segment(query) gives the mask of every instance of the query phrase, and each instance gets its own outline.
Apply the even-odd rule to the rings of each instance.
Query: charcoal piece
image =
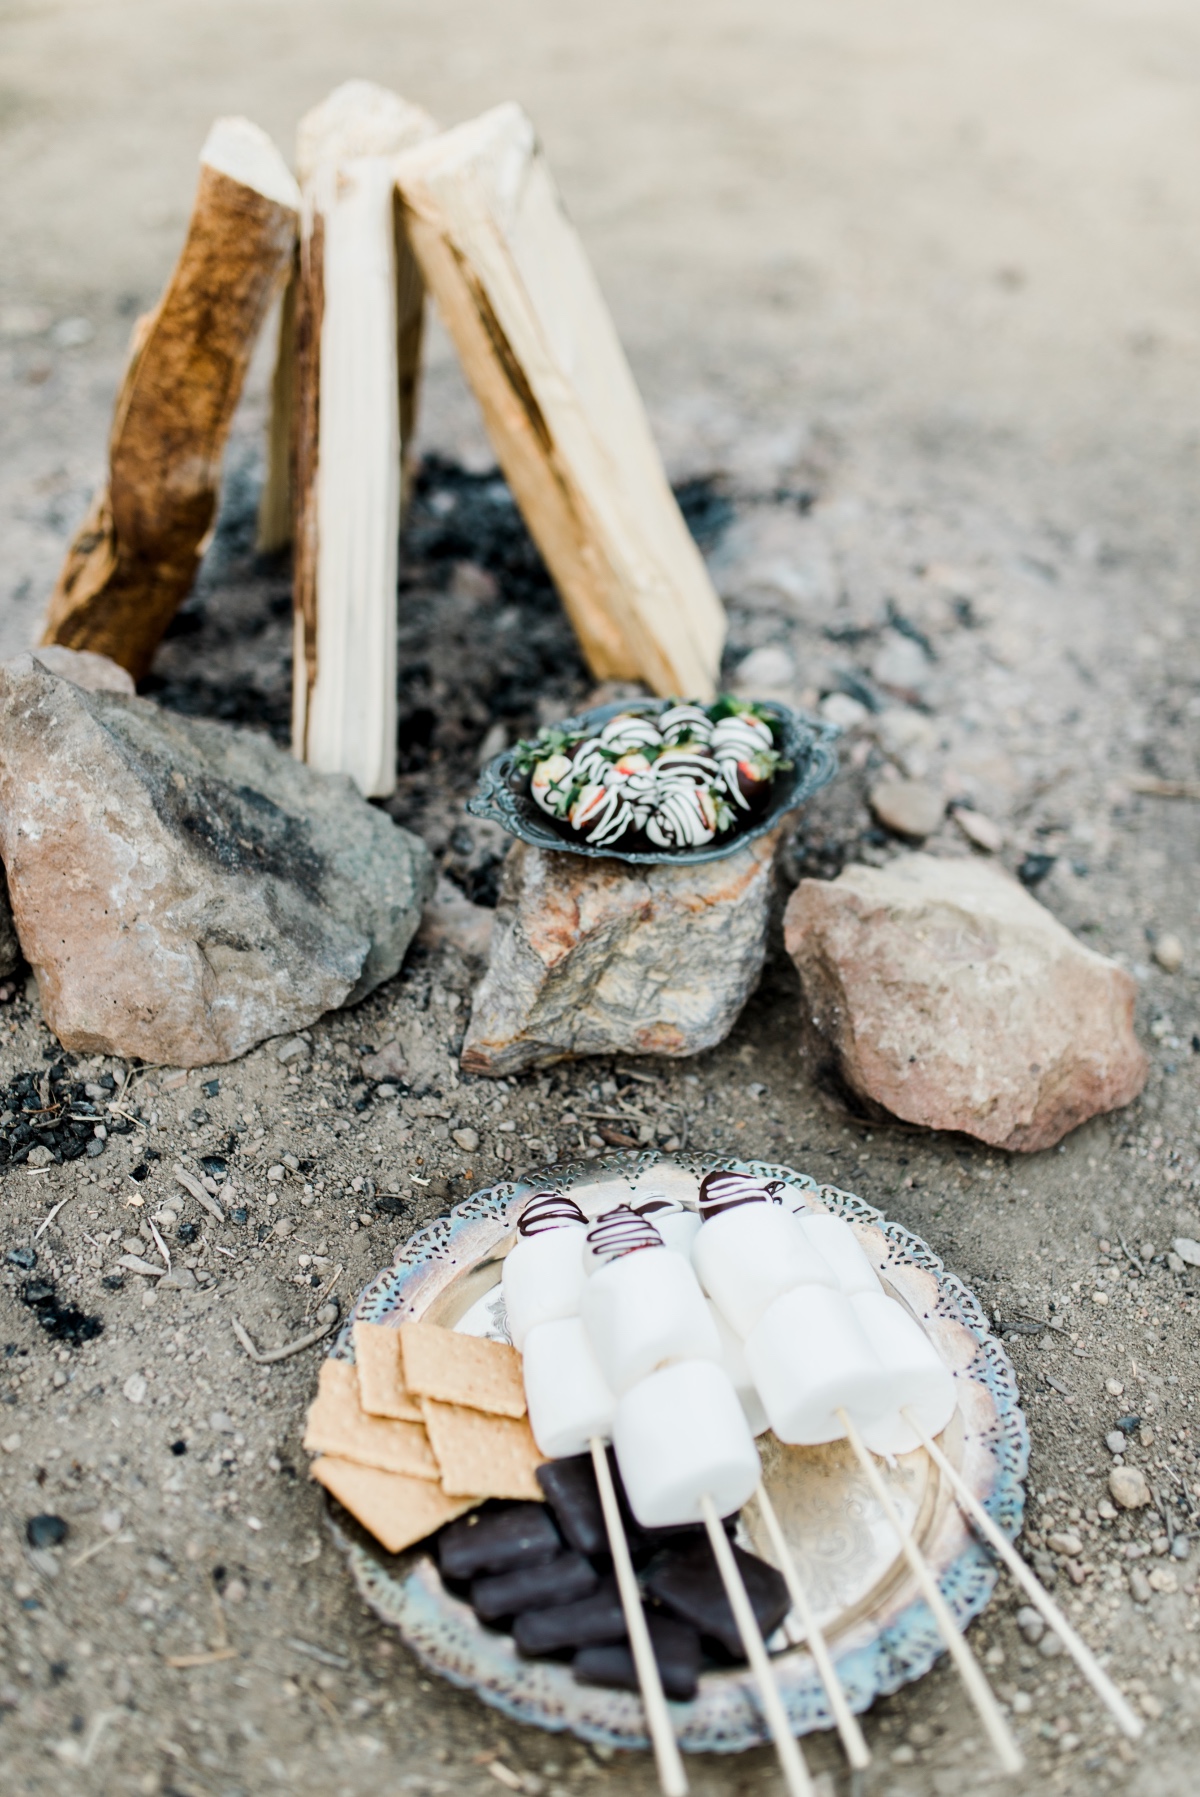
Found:
[[[573,1602],[589,1597],[598,1587],[598,1576],[588,1560],[578,1552],[565,1552],[537,1566],[524,1566],[502,1573],[476,1579],[471,1586],[470,1601],[478,1616],[485,1621],[493,1622],[525,1612]]]
[[[31,1548],[42,1549],[60,1546],[66,1540],[69,1530],[68,1525],[64,1519],[54,1513],[42,1513],[28,1518],[26,1522],[26,1539]]]
[[[532,1502],[480,1508],[444,1527],[438,1539],[438,1562],[442,1574],[451,1579],[471,1579],[484,1572],[498,1573],[544,1563],[562,1552],[562,1543],[553,1520],[544,1505]]]
[[[576,1602],[526,1612],[517,1616],[513,1628],[513,1638],[520,1652],[529,1657],[558,1653],[592,1644],[623,1640],[627,1632],[615,1579],[605,1579],[591,1596]]]
[[[701,1661],[701,1638],[695,1629],[670,1617],[651,1614],[646,1620],[666,1697],[676,1701],[690,1701],[696,1693]],[[576,1681],[632,1691],[640,1689],[632,1651],[626,1641],[583,1646],[575,1655],[572,1668]]]
[[[708,1540],[682,1550],[668,1548],[652,1566],[644,1580],[645,1591],[673,1615],[697,1629],[703,1638],[717,1642],[727,1653],[739,1659],[745,1658],[740,1635]],[[743,1576],[754,1613],[766,1640],[779,1625],[791,1605],[783,1576],[766,1562],[734,1545],[733,1554]]]
[[[590,1453],[546,1462],[537,1468],[536,1476],[563,1535],[570,1546],[585,1555],[599,1554],[608,1552],[608,1537]]]

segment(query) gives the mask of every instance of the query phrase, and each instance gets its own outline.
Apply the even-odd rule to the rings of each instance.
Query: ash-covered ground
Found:
[[[1082,938],[1133,967],[1141,984],[1140,1026],[1156,1062],[1144,1099],[1033,1158],[852,1118],[799,1057],[799,986],[777,941],[761,985],[727,1044],[690,1062],[578,1062],[505,1083],[462,1077],[455,1060],[479,967],[451,948],[415,947],[401,975],[357,1009],[315,1025],[308,1054],[283,1064],[269,1044],[237,1063],[185,1073],[61,1055],[26,993],[0,1012],[7,1127],[36,1092],[51,1116],[109,1115],[102,1155],[80,1153],[66,1121],[42,1135],[63,1164],[4,1169],[0,1389],[2,1749],[13,1788],[202,1792],[490,1789],[493,1758],[537,1797],[614,1776],[602,1755],[504,1722],[469,1697],[434,1684],[362,1606],[327,1535],[299,1440],[320,1349],[260,1368],[235,1338],[235,1319],[264,1348],[302,1335],[333,1298],[344,1307],[411,1230],[463,1195],[517,1169],[643,1141],[775,1158],[865,1196],[921,1234],[983,1298],[1017,1366],[1032,1438],[1028,1551],[1151,1721],[1156,1765],[1186,1773],[1189,1731],[1199,1710],[1200,1436],[1195,1432],[1196,1271],[1167,1264],[1174,1236],[1199,1236],[1196,1101],[1200,1032],[1192,975],[1160,971],[1150,953],[1159,932],[1195,929],[1188,858],[1195,811],[1130,793],[1130,773],[1193,779],[1196,694],[1166,636],[1117,658],[1107,635],[1130,572],[1123,557],[1033,525],[1016,538],[1007,520],[909,511],[863,491],[861,473],[833,455],[762,490],[725,465],[681,494],[731,608],[730,681],[753,651],[807,703],[833,705],[848,722],[841,778],[813,804],[781,859],[780,901],[793,880],[904,851],[871,820],[864,794],[887,760],[990,816],[1007,833],[1003,857]],[[504,841],[462,811],[483,754],[586,701],[591,688],[558,602],[500,478],[432,455],[421,469],[406,526],[401,594],[401,785],[390,809],[432,844],[448,877],[479,905],[493,904]],[[289,674],[289,569],[253,554],[254,450],[240,446],[207,571],[145,685],[163,704],[286,735]],[[1027,1789],[1151,1789],[1066,1660],[1023,1638],[1005,1586],[972,1634],[1031,1754]],[[943,1670],[871,1711],[872,1792],[939,1791],[989,1777],[989,1755],[949,1673]],[[1112,1430],[1151,1481],[1161,1507],[1114,1519],[1106,1500]],[[188,1289],[170,1290],[118,1264],[124,1255],[157,1261],[156,1229]],[[176,1166],[217,1188],[228,1219],[220,1224],[175,1179]],[[737,1761],[738,1789],[775,1783],[766,1750]],[[930,849],[973,853],[951,814]],[[699,1762],[697,1788],[725,1788],[725,1763]],[[619,1771],[649,1792],[650,1762],[638,1756]],[[363,1061],[397,1044],[402,1075]],[[813,1763],[837,1775],[837,1749],[819,1741]],[[172,1667],[215,1646],[230,1657]]]

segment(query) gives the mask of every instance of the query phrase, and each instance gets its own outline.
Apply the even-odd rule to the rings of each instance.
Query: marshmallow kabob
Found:
[[[623,1612],[662,1788],[667,1797],[685,1797],[689,1787],[671,1722],[605,1451],[617,1402],[594,1356],[579,1313],[584,1290],[584,1255],[588,1226],[584,1213],[569,1197],[542,1191],[530,1198],[518,1223],[518,1241],[505,1259],[502,1281],[510,1335],[522,1358],[530,1423],[540,1450],[554,1459],[590,1451]]]
[[[622,1205],[600,1217],[590,1228],[570,1200],[538,1194],[521,1219],[522,1237],[504,1265],[505,1298],[511,1307],[508,1263],[520,1256],[510,1283],[518,1314],[509,1309],[510,1333],[523,1354],[530,1424],[541,1451],[555,1455],[591,1450],[615,1568],[663,1788],[669,1793],[686,1790],[686,1779],[670,1723],[605,1453],[605,1441],[611,1437],[633,1515],[646,1529],[704,1522],[792,1797],[809,1797],[812,1787],[799,1747],[793,1737],[753,1609],[720,1519],[743,1506],[760,1481],[759,1457],[737,1395],[721,1364],[721,1338],[687,1258],[667,1246],[650,1219]],[[568,1302],[562,1293],[533,1302],[534,1255],[521,1252],[551,1229],[570,1231],[584,1276],[577,1317],[543,1315]],[[539,1252],[547,1270],[568,1252],[557,1247]]]
[[[735,1173],[713,1173],[703,1181],[699,1200],[703,1222],[692,1253],[701,1280],[732,1326],[744,1330],[746,1358],[774,1432],[786,1444],[809,1445],[847,1438],[888,1521],[1005,1770],[1018,1772],[1024,1763],[1019,1747],[920,1549],[904,1527],[872,1455],[910,1451],[945,1428],[957,1407],[953,1379],[920,1326],[886,1295],[848,1228],[829,1230],[836,1219],[800,1219],[782,1207],[783,1183]]]

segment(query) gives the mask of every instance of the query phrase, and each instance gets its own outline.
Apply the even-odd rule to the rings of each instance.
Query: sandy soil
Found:
[[[577,10],[518,4],[45,3],[0,7],[0,172],[8,204],[0,289],[0,649],[25,647],[97,471],[131,316],[151,301],[175,253],[208,121],[246,110],[288,146],[296,116],[346,74],[370,73],[452,121],[513,95],[533,112],[606,287],[676,477],[709,477],[734,510],[711,555],[731,613],[730,667],[753,648],[786,648],[812,694],[867,683],[910,626],[930,644],[908,764],[1002,825],[1008,866],[1034,851],[1056,857],[1037,895],[1090,943],[1134,968],[1153,1076],[1139,1103],[1028,1159],[853,1122],[828,1108],[797,1060],[795,976],[778,955],[729,1043],[688,1066],[655,1069],[698,1149],[747,1144],[858,1191],[924,1235],[997,1315],[1020,1377],[1032,1434],[1030,1550],[1148,1716],[1146,1741],[1124,1751],[1064,1663],[1022,1640],[1006,1587],[972,1634],[1031,1754],[1026,1792],[1190,1793],[1200,1698],[1196,1298],[1164,1257],[1175,1235],[1200,1237],[1197,805],[1133,795],[1130,778],[1197,779],[1196,384],[1200,246],[1194,224],[1200,24],[1181,0],[981,0],[977,6],[762,0]],[[426,950],[361,1010],[315,1027],[311,1066],[293,1075],[265,1047],[235,1067],[142,1079],[143,1126],[91,1162],[2,1176],[0,1252],[37,1244],[38,1270],[106,1327],[84,1347],[56,1346],[18,1297],[26,1272],[8,1262],[0,1301],[0,1766],[18,1791],[492,1793],[508,1768],[531,1797],[654,1787],[649,1767],[517,1727],[425,1676],[362,1610],[326,1537],[298,1444],[316,1357],[254,1368],[231,1334],[235,1315],[263,1342],[290,1338],[334,1275],[344,1304],[413,1225],[507,1168],[514,1138],[540,1159],[581,1148],[562,1114],[611,1100],[607,1063],[495,1087],[458,1078],[452,1058],[476,969],[451,949]],[[396,813],[422,830],[459,882],[486,899],[497,846],[458,811],[492,715],[524,729],[535,674],[560,705],[587,691],[570,640],[534,591],[512,601],[538,656],[513,655],[502,709],[490,652],[463,677],[461,652],[500,627],[485,582],[460,578],[409,542],[406,718],[432,706],[446,722],[429,755],[414,734]],[[258,472],[264,357],[239,426],[225,524],[188,627],[163,648],[155,690],[278,729],[285,717],[286,571],[256,565],[245,535]],[[990,1758],[951,1675],[942,1670],[872,1712],[866,1794],[919,1797],[992,1787]],[[250,1218],[191,1243],[201,1290],[171,1295],[103,1282],[177,1161],[228,1155]],[[863,792],[884,754],[869,723],[848,741],[847,769],[785,859],[790,878],[896,852],[871,826]],[[435,333],[422,445],[478,472],[489,462],[474,412]],[[1109,1429],[1136,1412],[1128,1456],[1149,1474],[1189,1555],[1164,1557],[1165,1517],[1104,1522]],[[394,1036],[408,1051],[413,1093],[356,1111],[358,1056]],[[45,1068],[54,1049],[34,1007],[19,999],[2,1014],[0,1076]],[[698,1792],[777,1790],[766,1751],[694,1765]],[[24,1520],[46,1510],[69,1522],[66,1546],[30,1556]],[[399,1218],[372,1196],[398,1190],[418,1155],[433,1185]],[[1074,1527],[1091,1570],[1077,1586],[1045,1537]],[[1168,976],[1150,954],[1163,930],[1183,939],[1185,966]],[[184,1671],[164,1663],[228,1638],[236,1656]],[[1176,1575],[1143,1604],[1128,1577],[1148,1565]],[[849,1789],[832,1743],[812,1754],[831,1791]],[[267,1180],[287,1152],[313,1167]],[[932,848],[967,852],[950,822]]]

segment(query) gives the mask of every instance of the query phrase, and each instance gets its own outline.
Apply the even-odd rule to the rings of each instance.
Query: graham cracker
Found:
[[[476,1409],[422,1396],[421,1405],[430,1442],[441,1471],[442,1488],[448,1496],[473,1500],[490,1497],[543,1501],[544,1495],[534,1474],[546,1457],[538,1450],[527,1419],[491,1415]]]
[[[415,1423],[423,1421],[418,1404],[405,1388],[402,1367],[399,1330],[385,1325],[356,1321],[353,1330],[353,1340],[362,1408],[370,1415]]]
[[[312,1464],[309,1475],[333,1495],[389,1552],[396,1554],[417,1543],[472,1507],[473,1500],[448,1497],[437,1483],[363,1466],[333,1455],[324,1455]]]
[[[520,1354],[510,1345],[420,1322],[405,1322],[400,1328],[404,1382],[410,1394],[503,1417],[520,1418],[527,1413]]]
[[[354,1365],[326,1358],[320,1369],[318,1395],[309,1409],[303,1447],[310,1452],[327,1453],[364,1466],[435,1482],[440,1475],[422,1422],[395,1421],[367,1415],[360,1403],[359,1382]]]

